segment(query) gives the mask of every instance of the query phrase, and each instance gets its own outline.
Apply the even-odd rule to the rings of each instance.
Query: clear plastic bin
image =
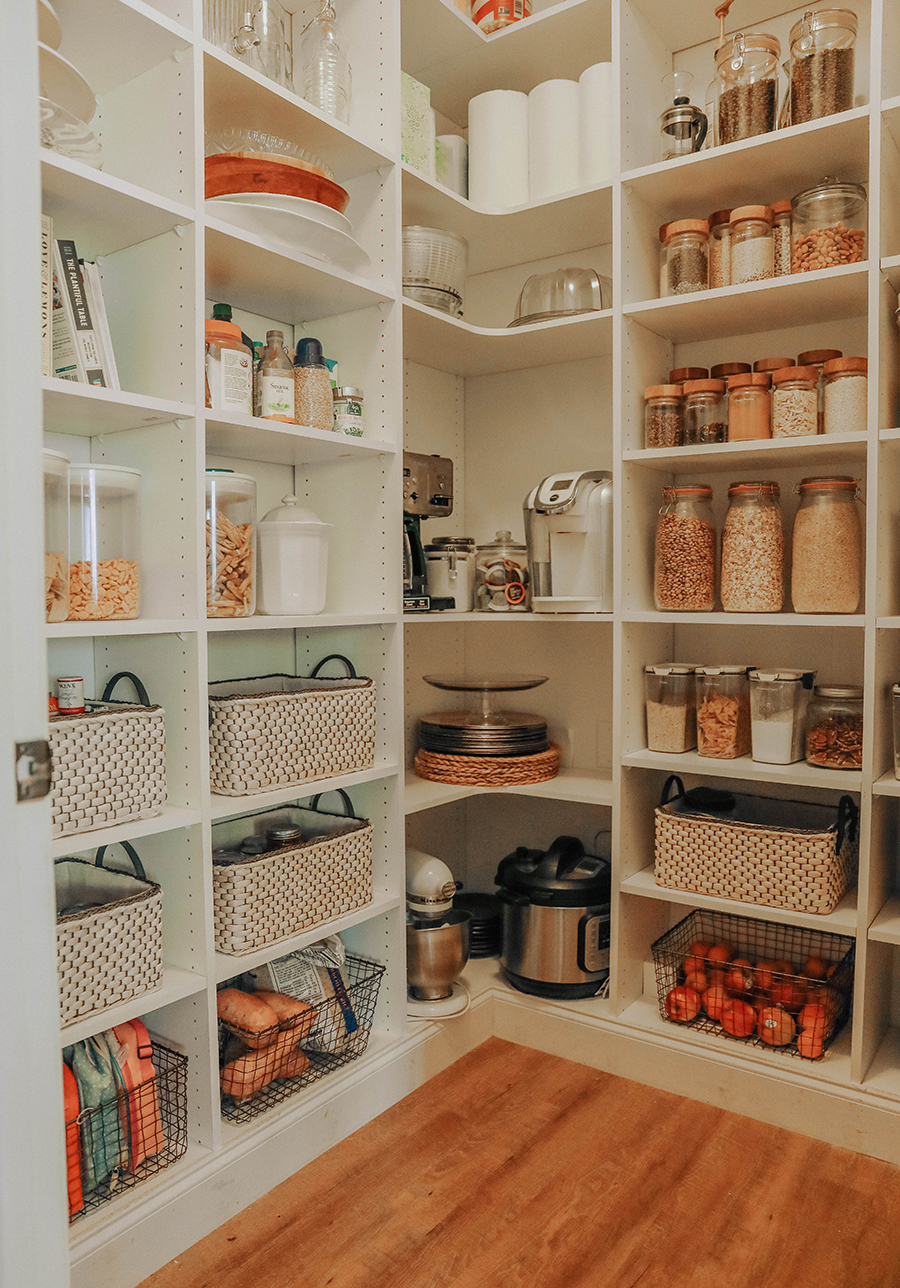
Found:
[[[753,670],[749,674],[751,714],[752,759],[765,764],[790,764],[804,760],[807,710],[816,673],[790,670],[768,671]]]
[[[660,664],[645,666],[647,746],[650,751],[680,753],[696,748],[696,696],[693,666],[681,664]]]

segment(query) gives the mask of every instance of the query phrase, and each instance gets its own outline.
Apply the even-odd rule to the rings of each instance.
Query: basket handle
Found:
[[[665,806],[672,800],[685,795],[685,789],[681,778],[676,773],[669,776],[664,784],[661,796],[660,805]],[[678,789],[674,797],[671,794],[671,790],[674,784]]]
[[[146,706],[151,705],[147,691],[142,682],[135,674],[129,671],[119,671],[107,683],[104,689],[100,700],[104,702],[109,701],[118,682],[124,679],[130,680],[134,688],[140,704]]]
[[[854,842],[857,838],[859,815],[858,809],[852,798],[845,794],[839,799],[837,826],[836,850],[839,855],[843,845],[845,834],[849,841]]]
[[[332,660],[337,660],[343,663],[347,667],[348,678],[357,678],[357,673],[353,664],[346,656],[336,653],[327,656],[318,663],[310,673],[308,679],[316,678],[322,667]]]
[[[118,842],[131,860],[135,874],[140,880],[146,881],[147,879],[143,865],[137,853],[131,844],[127,841]],[[110,846],[104,845],[97,850],[95,861],[95,866],[104,867],[103,859]]]
[[[349,796],[345,790],[341,789],[331,789],[340,796],[345,808],[345,816],[351,818],[355,817],[352,803]],[[322,795],[330,794],[330,792],[316,794],[312,799],[309,808],[312,810],[316,810]],[[318,812],[329,813],[326,811],[320,811]]]

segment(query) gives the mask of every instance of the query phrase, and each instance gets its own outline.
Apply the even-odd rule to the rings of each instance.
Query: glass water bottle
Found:
[[[346,41],[336,22],[335,7],[331,0],[325,0],[321,10],[307,27],[302,37],[301,50],[302,94],[306,101],[345,124],[349,122],[351,97],[351,68],[345,51]]]

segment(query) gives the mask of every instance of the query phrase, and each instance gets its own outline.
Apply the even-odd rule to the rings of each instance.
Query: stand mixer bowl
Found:
[[[434,917],[413,917],[407,924],[407,978],[410,995],[417,1000],[432,1001],[450,997],[453,983],[468,962],[471,912],[453,909]]]

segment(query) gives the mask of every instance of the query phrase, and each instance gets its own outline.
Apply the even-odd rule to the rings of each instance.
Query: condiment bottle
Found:
[[[726,384],[723,380],[709,379],[685,382],[683,387],[686,398],[685,409],[685,442],[689,445],[720,443],[726,440],[728,427],[727,406],[725,395]]]
[[[712,213],[708,218],[709,232],[709,288],[713,289],[731,286],[731,254],[732,250],[731,211],[727,209]]]
[[[667,225],[665,235],[668,289],[668,296],[681,295],[708,289],[708,251],[709,231],[707,220],[686,219],[673,222]]]
[[[361,388],[347,386],[332,389],[335,432],[343,433],[349,436],[361,437],[364,433],[364,394]]]
[[[818,433],[818,372],[815,366],[795,366],[772,373],[773,392],[772,397],[772,438],[814,435]]]
[[[728,381],[729,394],[728,415],[728,441],[767,439],[772,437],[770,379],[768,373],[742,373],[730,377]]]
[[[240,329],[236,324],[215,319],[205,321],[207,406],[214,410],[253,414],[253,363],[252,350],[242,342]]]
[[[868,363],[866,357],[843,357],[825,362],[823,369],[824,407],[824,433],[864,433],[867,426],[867,375]]]
[[[309,337],[301,337],[298,341],[294,360],[295,412],[297,423],[323,431],[332,431],[334,427],[333,399],[329,372],[324,360],[320,340]]]
[[[732,245],[731,250],[731,284],[736,285],[766,280],[774,276],[774,242],[772,234],[773,215],[769,206],[742,206],[731,212]]]
[[[823,372],[825,363],[842,358],[842,350],[820,349],[802,352],[798,356],[797,365],[815,367],[817,372],[817,387],[818,433],[824,433],[824,389]]]
[[[284,336],[281,330],[269,330],[266,336],[266,343],[261,355],[255,377],[255,416],[290,423],[296,423],[294,411],[295,392],[293,366],[284,346]]]

